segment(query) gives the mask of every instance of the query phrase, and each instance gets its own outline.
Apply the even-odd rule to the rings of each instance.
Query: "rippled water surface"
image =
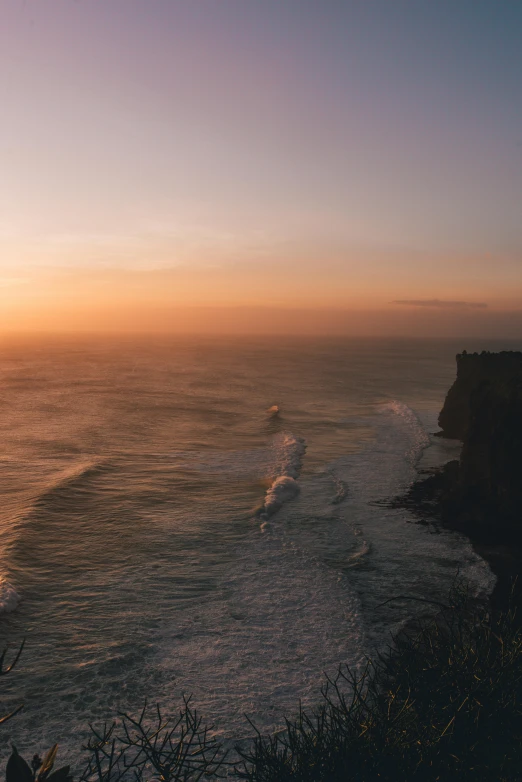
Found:
[[[392,595],[444,596],[459,566],[478,591],[492,588],[492,576],[464,538],[452,533],[436,535],[412,522],[406,511],[388,510],[379,503],[412,483],[418,461],[441,462],[459,452],[456,445],[431,437],[446,390],[454,379],[456,350],[476,345],[429,341],[196,339],[127,339],[11,341],[1,345],[0,626],[2,637],[13,645],[26,637],[26,648],[18,668],[2,682],[5,706],[25,701],[25,711],[8,724],[11,737],[27,755],[59,740],[62,755],[77,754],[89,722],[110,719],[119,709],[138,710],[146,697],[174,710],[187,692],[222,737],[237,738],[252,732],[242,715],[247,712],[262,730],[274,729],[302,703],[314,703],[325,672],[333,674],[340,662],[356,665],[363,655],[383,644],[420,604],[383,602]]]

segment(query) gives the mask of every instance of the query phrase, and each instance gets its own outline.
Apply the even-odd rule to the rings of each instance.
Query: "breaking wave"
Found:
[[[271,517],[284,503],[296,497],[299,492],[299,486],[297,481],[293,478],[289,476],[284,475],[278,477],[272,484],[265,497],[263,516],[267,518]]]
[[[393,413],[401,419],[411,431],[411,446],[407,454],[406,454],[411,464],[415,464],[418,460],[423,452],[431,443],[430,437],[418,416],[410,407],[402,402],[393,400],[381,406],[380,411],[383,413]]]
[[[301,470],[302,462],[306,449],[306,444],[304,439],[295,436],[291,433],[285,432],[277,436],[274,440],[273,446],[275,453],[275,457],[271,474],[272,483],[266,493],[264,503],[259,516],[266,522],[271,517],[281,508],[284,503],[296,497],[299,493],[299,485],[297,481]]]
[[[336,493],[331,502],[334,505],[341,504],[348,496],[349,492],[347,484],[342,480],[334,475],[332,476],[336,489]]]
[[[275,458],[273,462],[272,477],[287,476],[297,479],[301,470],[303,457],[306,451],[306,443],[304,439],[296,436],[288,432],[284,432],[274,438],[273,447],[275,454]]]
[[[5,613],[13,611],[17,606],[20,600],[20,597],[16,590],[4,577],[0,577],[0,613]]]

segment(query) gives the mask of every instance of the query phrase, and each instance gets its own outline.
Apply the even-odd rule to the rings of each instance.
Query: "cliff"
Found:
[[[443,436],[461,439],[463,443],[460,460],[447,463],[444,468],[415,483],[406,494],[394,501],[394,506],[407,507],[421,519],[439,519],[444,525],[464,531],[477,543],[512,545],[522,546],[522,353],[512,352],[469,354],[464,352],[457,356],[457,379],[449,391],[439,418]],[[522,577],[522,558],[519,569]]]
[[[485,381],[471,393],[469,423],[462,450],[455,493],[466,504],[470,505],[470,511],[483,523],[500,527],[519,523],[522,536],[522,455],[522,371],[507,380]]]
[[[438,422],[442,430],[441,436],[465,441],[470,425],[470,421],[472,414],[472,401],[482,386],[488,384],[494,387],[506,386],[515,378],[522,374],[522,353],[505,351],[497,353],[482,352],[469,354],[464,351],[456,356],[457,366],[457,378],[448,393],[439,417]],[[483,416],[484,410],[479,415],[478,410],[474,410],[475,426],[477,425],[477,415]]]
[[[466,354],[457,355],[457,378],[447,396],[438,421],[443,430],[440,435],[462,439],[463,443],[460,459],[448,463],[412,485],[405,495],[394,499],[392,507],[405,507],[417,517],[420,523],[433,525],[437,531],[438,523],[448,528],[460,530],[469,536],[477,552],[486,559],[498,580],[490,598],[493,609],[503,611],[516,605],[522,619],[522,353],[514,352]]]
[[[445,469],[446,485],[442,494],[442,506],[446,516],[457,526],[474,528],[475,532],[485,533],[488,538],[504,537],[508,528],[518,539],[522,537],[522,352],[485,353],[477,354],[462,354],[457,356],[457,379],[449,391],[439,418],[443,435],[464,440],[459,463]]]

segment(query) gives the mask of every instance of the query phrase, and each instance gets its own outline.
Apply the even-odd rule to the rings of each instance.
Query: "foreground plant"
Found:
[[[189,698],[184,698],[183,707],[175,718],[167,718],[162,715],[160,708],[156,706],[153,717],[149,718],[146,705],[137,718],[122,713],[119,724],[105,725],[101,731],[91,726],[93,736],[85,748],[90,754],[87,767],[81,777],[81,781],[116,782],[123,780],[159,780],[163,782],[197,782],[203,778],[219,778],[220,769],[225,765],[226,759],[220,745],[210,734],[210,728],[204,725],[200,716],[191,707]]]
[[[21,644],[12,662],[5,667],[5,661],[8,649],[6,647],[0,655],[0,677],[7,675],[15,668],[21,656],[25,643],[25,639]],[[0,725],[8,721],[23,709],[23,703],[13,710],[0,718]]]
[[[91,726],[92,737],[84,749],[89,753],[88,763],[78,782],[117,782],[121,780],[173,782],[198,782],[204,777],[217,779],[221,768],[226,764],[226,755],[217,741],[209,735],[211,729],[203,724],[202,719],[190,705],[190,698],[184,698],[183,706],[175,718],[164,717],[157,705],[153,717],[149,719],[146,704],[137,719],[126,713],[120,715],[120,722],[105,726],[100,730]],[[36,754],[29,764],[19,753],[14,744],[6,768],[6,782],[74,782],[68,765],[53,771],[59,746],[55,744],[42,759]],[[0,655],[0,676],[9,674],[18,663],[24,647],[22,643],[12,662],[6,668],[5,663],[7,648]],[[0,718],[0,724],[5,723],[22,709],[22,705]]]
[[[53,772],[52,770],[56,759],[58,749],[58,745],[56,744],[48,751],[43,760],[37,755],[34,756],[30,766],[20,755],[13,744],[12,753],[7,763],[6,772],[6,782],[72,782],[72,777],[70,774],[70,766],[65,766]]]
[[[6,782],[53,782],[72,782],[72,778],[69,773],[70,767],[66,766],[52,772],[57,755],[58,745],[56,744],[48,751],[43,760],[35,754],[30,765],[20,755],[14,745],[6,767]],[[5,661],[8,649],[6,647],[0,655],[0,677],[10,674],[19,661],[25,644],[25,639],[21,644],[11,663],[6,666]],[[13,717],[23,709],[23,703],[12,711],[0,718],[0,725],[5,723]]]
[[[322,693],[322,704],[310,713],[301,710],[295,720],[287,720],[285,732],[266,738],[258,733],[250,750],[238,749],[244,761],[238,776],[250,782],[370,782],[418,780],[514,782],[522,779],[522,635],[513,610],[493,621],[485,611],[478,613],[457,589],[448,608],[435,620],[423,623],[414,632],[396,639],[394,647],[367,664],[358,674],[341,667],[335,680],[329,680]]]
[[[89,754],[88,763],[78,782],[118,782],[122,780],[172,782],[197,782],[204,777],[218,779],[220,770],[226,761],[225,754],[216,740],[209,736],[209,728],[203,725],[202,719],[190,706],[190,699],[185,697],[183,706],[176,718],[164,718],[158,705],[153,717],[149,720],[146,705],[137,718],[123,713],[118,724],[114,723],[99,730],[91,726],[92,736],[85,749]],[[42,759],[38,755],[34,756],[30,764],[20,755],[14,744],[6,768],[6,782],[73,782],[69,765],[53,771],[58,749],[56,743]]]

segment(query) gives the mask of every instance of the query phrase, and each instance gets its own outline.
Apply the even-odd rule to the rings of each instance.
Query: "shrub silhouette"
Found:
[[[80,779],[101,782],[118,782],[123,779],[144,780],[160,780],[164,782],[197,782],[203,778],[219,778],[219,771],[227,763],[219,743],[209,735],[210,728],[203,724],[202,719],[190,705],[190,698],[184,698],[182,707],[174,718],[164,717],[158,705],[150,718],[146,704],[137,718],[124,713],[120,715],[120,722],[106,725],[100,731],[91,726],[92,736],[85,749],[90,753],[88,764]]]
[[[34,756],[30,766],[19,754],[15,746],[13,744],[13,750],[6,767],[6,782],[72,782],[72,777],[70,774],[70,766],[65,766],[53,772],[54,763],[57,755],[58,746],[56,743],[48,752],[43,760],[37,755]]]
[[[11,664],[5,667],[5,659],[8,651],[7,646],[0,655],[0,677],[7,675],[15,668],[21,656],[25,643],[25,639],[21,644]],[[0,718],[0,724],[7,722],[9,720],[22,710],[24,704],[22,704],[9,713]]]
[[[253,782],[395,782],[402,780],[508,782],[522,779],[522,633],[514,609],[492,619],[486,610],[475,609],[460,586],[454,591],[449,607],[435,619],[423,621],[415,631],[397,638],[393,648],[369,661],[359,674],[342,667],[335,679],[326,682],[319,707],[311,712],[300,711],[296,719],[286,721],[286,731],[267,737],[258,733],[250,750],[238,749],[243,759],[240,778]]]

